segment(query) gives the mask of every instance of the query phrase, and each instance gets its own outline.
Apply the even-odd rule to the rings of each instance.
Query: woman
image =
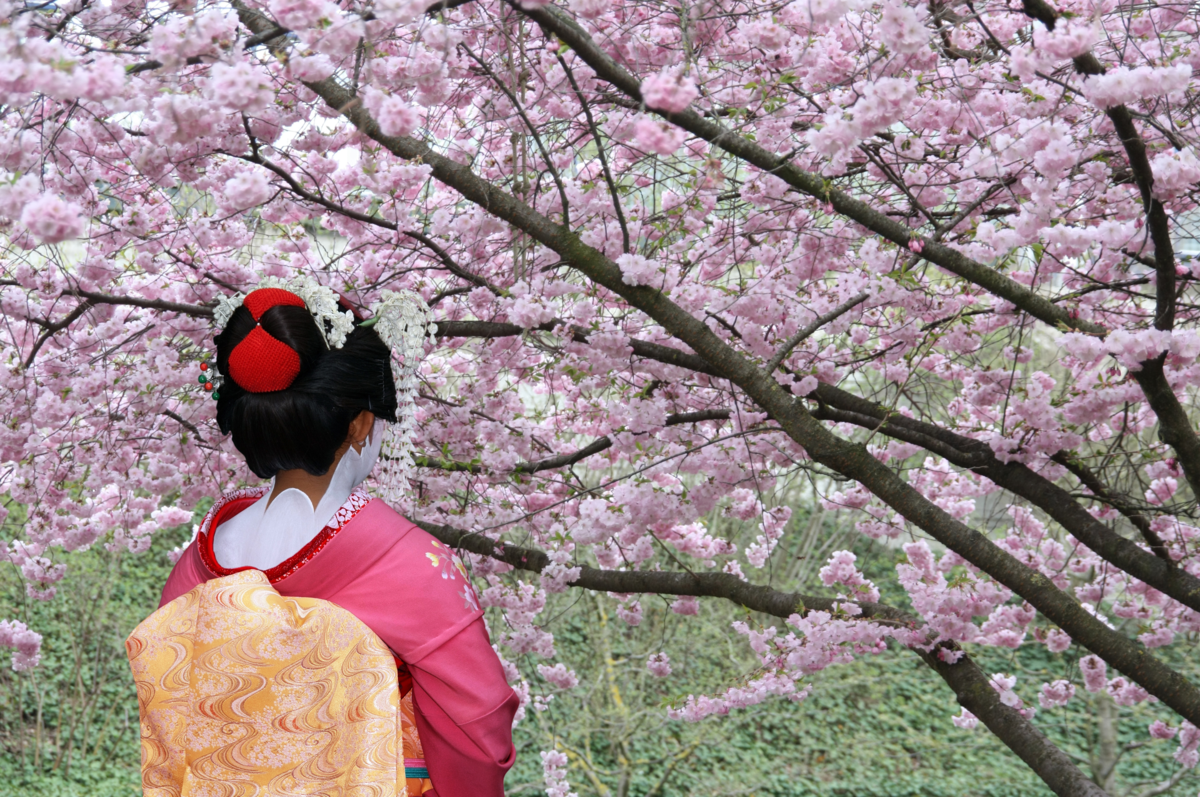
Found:
[[[143,770],[146,793],[178,793],[180,777],[255,783],[244,793],[323,792],[321,777],[347,785],[347,755],[368,759],[350,740],[368,739],[359,689],[379,686],[372,651],[395,654],[388,677],[413,728],[403,727],[394,743],[400,782],[396,792],[454,797],[502,796],[504,774],[513,763],[512,720],[519,703],[490,644],[481,609],[463,567],[445,546],[360,488],[379,455],[385,424],[397,422],[397,392],[391,369],[392,353],[377,332],[388,324],[386,312],[377,326],[346,320],[330,291],[310,283],[255,289],[232,308],[217,341],[217,420],[254,473],[274,484],[224,495],[212,508],[165,584],[159,611],[131,636],[129,644],[143,712]],[[301,765],[279,763],[290,739],[310,753]],[[321,642],[293,662],[287,640],[313,639]],[[297,696],[333,701],[304,715],[292,706]],[[361,622],[363,640],[349,640],[329,630]],[[335,617],[317,632],[314,617]],[[371,696],[371,712],[388,702]],[[178,717],[183,702],[190,718]]]

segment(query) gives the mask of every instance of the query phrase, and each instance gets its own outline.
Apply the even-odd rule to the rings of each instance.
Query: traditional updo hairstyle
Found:
[[[271,288],[254,290],[234,312],[217,338],[217,368],[224,377],[217,402],[217,422],[222,432],[228,434],[254,474],[269,479],[282,470],[301,468],[316,477],[327,473],[339,448],[346,442],[352,420],[365,410],[388,422],[396,422],[397,398],[390,365],[391,352],[374,329],[355,325],[341,348],[329,348],[316,320],[297,295],[281,289]]]

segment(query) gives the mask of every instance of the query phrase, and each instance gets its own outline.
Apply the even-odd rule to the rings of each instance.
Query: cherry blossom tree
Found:
[[[98,543],[143,551],[155,530],[190,521],[198,501],[247,478],[195,378],[211,344],[214,299],[270,275],[311,274],[366,307],[383,288],[413,288],[435,309],[439,336],[422,369],[417,472],[404,512],[468,556],[487,603],[505,614],[495,634],[507,651],[544,657],[542,679],[562,689],[574,685],[539,617],[548,593],[574,588],[610,593],[624,622],[640,622],[640,595],[667,595],[684,623],[705,596],[734,602],[782,621],[736,628],[763,662],[755,677],[720,694],[694,696],[674,714],[692,721],[777,696],[803,700],[828,666],[891,649],[911,651],[943,679],[961,708],[953,724],[990,729],[1058,794],[1104,794],[1036,726],[1035,711],[1053,712],[1080,690],[1108,692],[1119,706],[1158,700],[1178,718],[1146,729],[1147,740],[1177,738],[1181,772],[1200,760],[1200,690],[1157,651],[1200,631],[1197,276],[1186,253],[1200,175],[1193,68],[1200,67],[1200,13],[1186,0],[1108,1],[705,0],[666,2],[503,0],[245,0],[172,3],[0,0],[0,217],[3,223],[2,488],[25,520],[2,555],[25,576],[30,597],[51,600],[74,552]],[[826,595],[796,595],[770,587],[771,560],[792,519],[781,491],[805,483],[825,511],[851,515],[859,533],[904,546],[896,577],[912,608],[885,606],[848,552],[835,552],[820,573]],[[1041,685],[979,669],[971,648],[1039,645],[1080,654],[1075,674]],[[0,624],[17,669],[36,665],[39,632],[13,617]],[[543,753],[549,793],[568,794],[564,757]],[[716,531],[718,516],[734,517],[750,534]],[[673,678],[665,654],[651,661],[653,674]]]

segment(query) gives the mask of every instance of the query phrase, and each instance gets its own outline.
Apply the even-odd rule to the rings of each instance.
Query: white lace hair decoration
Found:
[[[349,333],[353,330],[355,319],[352,311],[340,309],[338,295],[331,289],[306,276],[297,276],[290,279],[269,276],[264,278],[254,289],[275,288],[286,290],[300,297],[313,317],[322,333],[328,348],[333,349],[342,347]],[[243,304],[246,294],[238,293],[231,296],[222,297],[214,309],[214,319],[216,327],[223,331],[235,310]]]
[[[379,301],[372,306],[372,316],[359,325],[374,328],[391,352],[391,367],[396,390],[396,423],[388,424],[380,454],[381,463],[376,478],[379,497],[395,508],[399,508],[409,492],[408,477],[414,466],[412,438],[415,430],[415,401],[418,390],[417,372],[425,353],[425,343],[435,341],[436,328],[430,309],[419,295],[412,292],[383,290]],[[340,349],[356,323],[353,312],[339,308],[339,296],[331,289],[306,276],[288,278],[266,277],[255,288],[280,288],[291,292],[303,299],[330,349]],[[218,329],[224,329],[235,310],[243,304],[245,293],[220,298],[214,310],[214,320]],[[219,388],[221,378],[213,363],[212,378]]]

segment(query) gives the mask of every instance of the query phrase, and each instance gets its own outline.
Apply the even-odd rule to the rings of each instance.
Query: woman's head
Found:
[[[260,289],[249,294],[217,337],[217,368],[225,377],[217,404],[217,421],[223,433],[231,433],[235,447],[244,455],[251,470],[262,478],[272,477],[279,471],[299,468],[317,476],[327,472],[348,436],[351,421],[364,410],[390,423],[396,421],[396,393],[390,366],[391,352],[373,329],[355,326],[341,348],[328,348],[318,322],[295,294],[279,289]]]

